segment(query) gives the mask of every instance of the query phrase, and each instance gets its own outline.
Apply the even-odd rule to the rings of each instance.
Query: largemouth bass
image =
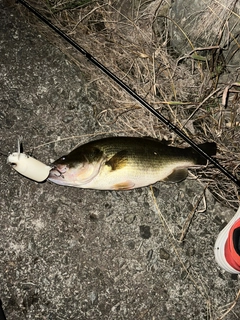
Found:
[[[48,180],[60,185],[103,190],[127,190],[150,185],[160,181],[178,182],[186,178],[188,174],[187,167],[207,164],[207,160],[190,147],[183,149],[184,148],[170,147],[156,139],[150,138],[126,137],[109,137],[87,143],[76,148],[67,155],[60,158],[51,164],[52,168],[49,175]],[[216,154],[216,143],[205,143],[199,146],[209,155],[212,156]]]

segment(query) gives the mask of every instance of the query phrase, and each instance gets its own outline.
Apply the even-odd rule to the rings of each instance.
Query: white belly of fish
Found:
[[[176,164],[172,163],[159,170],[153,168],[149,168],[145,170],[140,170],[136,168],[135,169],[127,166],[117,170],[111,170],[108,165],[102,166],[97,175],[90,181],[84,184],[78,185],[80,186],[75,185],[76,187],[93,189],[106,190],[127,190],[135,188],[147,186],[155,183],[158,181],[164,180],[172,174],[174,170],[184,168],[187,166],[191,166],[194,164],[189,162],[185,162],[181,163],[177,162]],[[186,169],[184,169],[184,173],[188,174]]]

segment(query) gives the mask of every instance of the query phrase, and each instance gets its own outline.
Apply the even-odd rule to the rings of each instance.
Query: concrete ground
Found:
[[[235,212],[226,208],[214,200],[206,189],[205,196],[207,211],[202,200],[183,241],[179,241],[188,217],[203,194],[204,187],[197,181],[187,180],[179,184],[158,183],[152,188],[148,187],[125,192],[97,191],[58,186],[50,183],[36,183],[16,173],[6,162],[6,156],[1,154],[0,160],[1,169],[0,192],[1,215],[0,228],[0,295],[7,320],[30,319],[53,319],[116,320],[120,319],[137,320],[219,319],[232,320],[239,319],[240,309],[239,302],[230,310],[239,289],[237,277],[230,275],[219,268],[214,259],[213,246],[219,231]],[[77,67],[68,60],[66,56],[44,38],[17,10],[18,5],[9,6],[0,1],[0,99],[1,153],[16,152],[18,136],[23,136],[24,149],[43,162],[48,163],[71,150],[76,144],[86,142],[92,138],[86,134],[98,134],[102,130],[95,118],[96,105],[104,104],[100,93],[88,83]],[[56,142],[59,138],[81,135],[82,138]],[[55,142],[39,147],[50,140]]]

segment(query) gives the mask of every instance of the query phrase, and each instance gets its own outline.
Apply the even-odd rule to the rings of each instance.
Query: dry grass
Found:
[[[229,171],[240,177],[239,160],[240,156],[239,145],[240,132],[239,128],[240,122],[239,115],[240,111],[239,98],[240,89],[238,81],[239,77],[237,68],[228,77],[228,66],[235,54],[239,54],[239,47],[238,36],[234,37],[234,29],[229,29],[228,20],[233,16],[239,21],[240,17],[233,11],[236,2],[231,0],[226,8],[220,1],[213,1],[213,6],[208,6],[200,19],[204,28],[194,28],[191,34],[187,34],[169,15],[170,9],[168,2],[163,0],[147,1],[108,1],[104,0],[98,1],[43,0],[39,1],[29,0],[31,4],[119,77],[156,109],[172,122],[179,127],[198,144],[204,141],[215,141],[218,146],[218,159]],[[88,78],[88,83],[95,83],[105,103],[96,109],[96,119],[101,127],[102,131],[111,132],[118,130],[126,130],[132,134],[155,137],[168,140],[170,144],[181,145],[183,141],[140,106],[116,84],[100,72],[84,58],[41,24],[33,20],[39,25],[39,29],[53,42],[57,44],[78,65]],[[201,181],[207,180],[214,195],[221,201],[233,207],[238,207],[238,190],[232,182],[211,165],[206,169],[196,171]],[[169,30],[174,25],[186,37],[190,50],[178,58],[169,45],[171,42]],[[194,40],[210,32],[214,27],[218,29],[218,34],[214,43],[200,48],[194,48]],[[222,47],[225,51],[228,61],[223,60]],[[235,45],[234,50],[227,51],[233,41]],[[21,7],[21,12],[26,15],[26,11]],[[190,22],[191,16],[185,18]]]

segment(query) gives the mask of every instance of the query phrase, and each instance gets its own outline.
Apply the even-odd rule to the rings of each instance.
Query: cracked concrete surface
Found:
[[[239,289],[237,278],[221,270],[214,261],[213,247],[217,234],[234,213],[231,209],[225,208],[214,200],[206,189],[205,195],[207,206],[206,211],[202,200],[182,244],[179,240],[184,224],[204,190],[198,181],[187,180],[179,184],[158,183],[151,187],[124,192],[112,192],[62,187],[48,183],[36,183],[16,173],[6,162],[6,157],[1,154],[1,169],[0,276],[0,293],[7,320],[26,319],[112,319],[147,319],[219,319],[234,300]],[[69,136],[102,132],[95,120],[95,105],[105,102],[101,99],[101,92],[96,92],[94,86],[86,86],[86,80],[77,67],[68,60],[66,56],[46,40],[19,13],[17,5],[9,6],[0,1],[1,14],[0,47],[0,98],[1,152],[6,153],[16,151],[17,137],[23,136],[24,148],[44,163],[48,163],[69,151],[77,144],[92,139],[86,136],[78,140],[72,139],[45,145],[40,148],[33,148],[45,143]],[[230,320],[239,319],[240,307],[238,303],[223,319]]]

